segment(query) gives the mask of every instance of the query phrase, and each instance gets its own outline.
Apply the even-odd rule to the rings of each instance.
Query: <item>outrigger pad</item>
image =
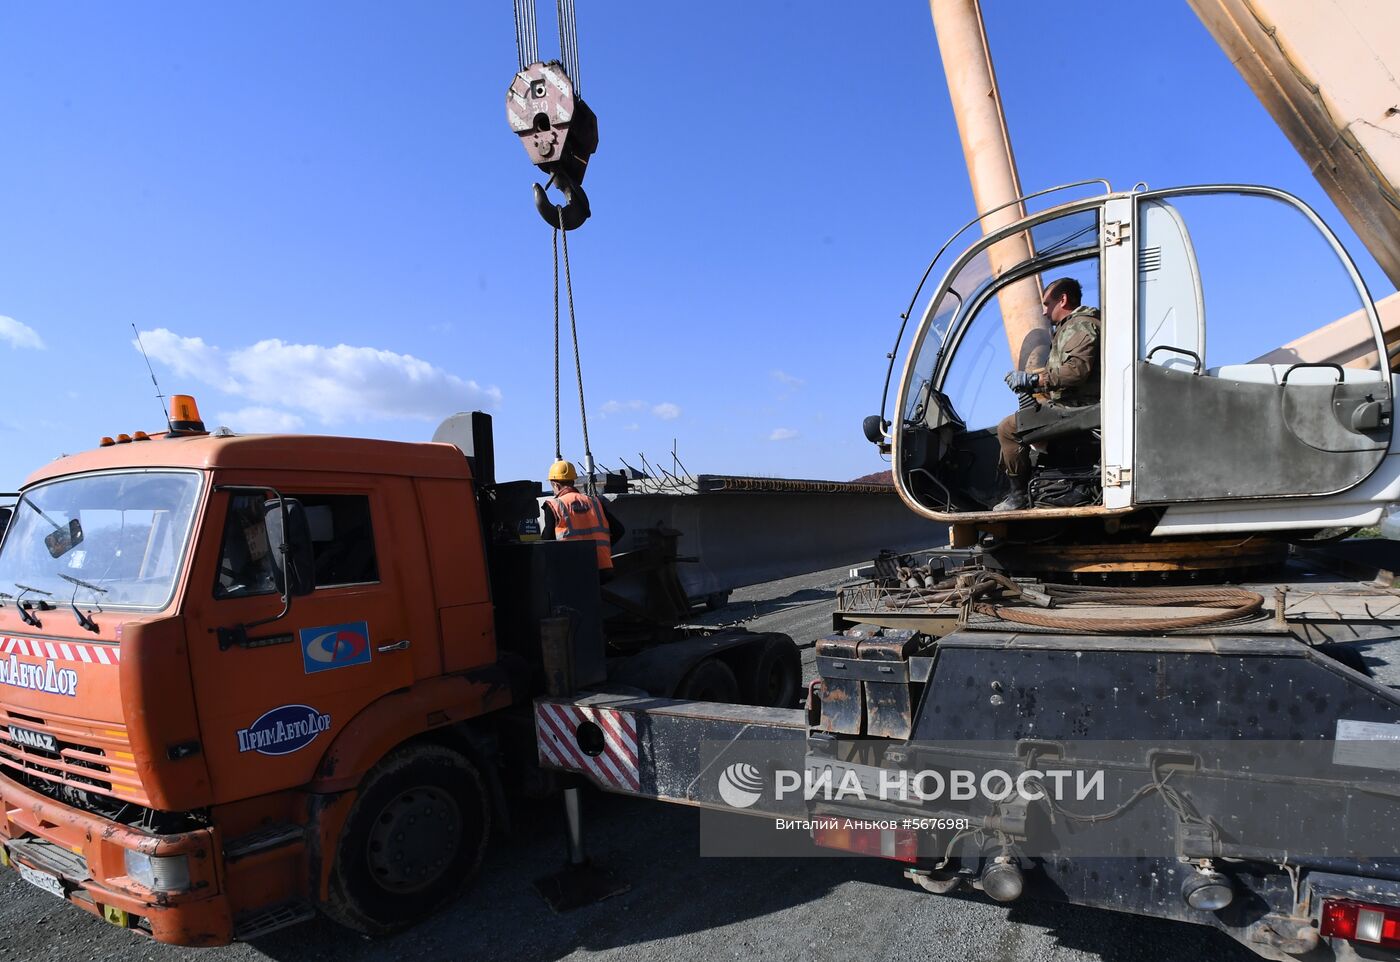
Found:
[[[611,870],[587,861],[579,865],[568,865],[554,873],[536,880],[533,884],[535,888],[555,913],[562,913],[597,903],[611,897],[623,894],[630,890],[630,884],[620,879]]]

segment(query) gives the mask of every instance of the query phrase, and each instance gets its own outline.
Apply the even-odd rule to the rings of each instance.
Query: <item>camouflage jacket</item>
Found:
[[[1040,375],[1040,386],[1052,402],[1069,405],[1085,405],[1098,402],[1100,395],[1100,312],[1096,308],[1080,306],[1056,326],[1046,368]]]

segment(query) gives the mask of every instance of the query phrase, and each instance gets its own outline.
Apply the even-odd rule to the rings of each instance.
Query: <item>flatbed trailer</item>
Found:
[[[1386,582],[1339,582],[1296,556],[1276,581],[1245,586],[1267,599],[1256,614],[1207,628],[1170,632],[1066,633],[997,623],[957,609],[925,613],[948,629],[862,625],[851,609],[837,613],[838,632],[816,643],[816,673],[804,710],[757,709],[594,692],[537,699],[535,713],[541,765],[582,776],[604,791],[692,806],[723,815],[710,854],[791,854],[794,829],[822,848],[895,859],[911,881],[935,893],[975,888],[1000,901],[1047,899],[1217,927],[1266,959],[1395,958],[1400,939],[1400,691],[1372,675],[1360,648],[1400,635],[1400,594]],[[883,792],[925,772],[924,792]],[[953,792],[957,772],[969,773],[973,792]],[[734,814],[748,815],[748,832],[734,829]]]

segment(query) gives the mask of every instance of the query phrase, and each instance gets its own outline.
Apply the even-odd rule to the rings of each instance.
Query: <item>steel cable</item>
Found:
[[[555,461],[563,461],[562,454],[560,416],[559,338],[559,241],[560,229],[557,225],[553,233],[553,272],[554,276],[553,291],[554,319],[554,405]],[[562,223],[562,210],[559,216]]]
[[[557,15],[561,56],[566,72],[573,84],[575,95],[581,97],[577,44],[576,25],[573,0],[556,0]]]
[[[1040,589],[1052,597],[1075,603],[1132,604],[1147,605],[1188,604],[1205,606],[1209,603],[1238,603],[1260,596],[1245,589],[1231,587],[1209,588],[1170,586],[1149,587],[1133,586],[1097,586],[1045,584]]]
[[[1201,615],[1164,618],[1125,618],[1099,619],[1057,616],[989,603],[973,604],[973,611],[1008,622],[1083,634],[1178,630],[1228,622],[1252,615],[1260,609],[1264,599],[1260,598],[1258,602],[1214,611]]]
[[[1063,610],[1054,613],[985,602],[973,604],[972,610],[1007,622],[1080,633],[1102,633],[1144,631],[1167,631],[1225,623],[1253,615],[1263,607],[1264,599],[1261,594],[1237,588],[1206,589],[1140,588],[1093,588],[1045,584],[1043,591],[1052,597],[1079,604],[1140,605],[1167,606],[1179,605],[1215,609],[1204,614],[1163,617],[1086,618]]]
[[[538,61],[534,0],[514,0],[515,27],[519,69],[523,71],[527,66]]]
[[[518,61],[518,69],[523,70],[525,66],[525,43],[523,33],[523,27],[521,5],[521,0],[514,0],[513,4],[514,22]]]
[[[581,366],[581,357],[576,324],[574,300],[572,292],[572,288],[567,239],[567,232],[563,230],[563,255],[565,279],[568,301],[568,306],[579,393],[580,410],[585,457],[591,470],[592,458],[588,430],[584,392],[584,383]],[[557,316],[557,289],[556,291],[556,318]],[[560,216],[562,222],[562,208],[559,208]]]
[[[529,18],[528,22],[529,36],[529,53],[532,58],[532,62],[539,62],[541,59],[538,52],[538,31],[537,22],[535,16],[534,0],[529,0]]]
[[[898,585],[877,589],[878,598],[864,599],[875,606],[904,610],[910,607],[932,607],[936,610],[953,605],[1003,621],[1045,629],[1090,634],[1177,630],[1225,623],[1249,617],[1263,608],[1264,596],[1241,588],[1131,587],[1035,584],[1033,594],[1051,603],[1080,606],[1078,611],[1063,607],[1057,610],[1035,609],[984,599],[989,593],[1000,592],[1006,601],[1020,596],[1024,587],[996,573],[985,570],[969,578],[967,574],[938,579],[918,568],[898,568]],[[1188,607],[1213,609],[1204,613],[1166,616],[1094,618],[1083,615],[1084,607]]]

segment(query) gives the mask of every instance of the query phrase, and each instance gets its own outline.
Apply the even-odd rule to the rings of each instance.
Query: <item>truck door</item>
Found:
[[[287,617],[248,630],[248,643],[221,646],[214,629],[259,621],[282,610],[261,521],[264,495],[216,490],[194,577],[208,579],[191,594],[203,594],[197,619],[207,630],[201,640],[191,635],[191,658],[204,743],[217,798],[239,798],[305,782],[336,732],[367,705],[388,692],[410,685],[414,678],[407,606],[411,592],[401,582],[403,568],[389,551],[391,520],[381,491],[337,485],[295,487],[289,484],[280,492],[301,502],[307,513],[314,547],[316,588],[311,594],[294,598]]]
[[[1379,467],[1391,440],[1391,381],[1379,319],[1356,268],[1335,237],[1302,202],[1282,192],[1254,187],[1206,187],[1137,194],[1134,226],[1138,346],[1135,365],[1134,498],[1139,504],[1328,495],[1357,486]]]

